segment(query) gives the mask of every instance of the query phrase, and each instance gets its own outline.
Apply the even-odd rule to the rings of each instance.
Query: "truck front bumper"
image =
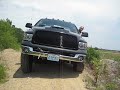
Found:
[[[41,52],[43,51],[38,52],[33,50],[33,47],[27,46],[22,45],[22,53],[24,54],[36,56],[39,58],[37,59],[42,58],[47,58],[49,53],[50,54],[52,53]],[[71,56],[59,55],[59,59],[62,60],[68,61],[79,62],[83,62],[86,56],[86,55],[81,53],[80,55],[80,53],[76,53],[75,56]],[[54,54],[54,53],[53,52],[53,54]]]

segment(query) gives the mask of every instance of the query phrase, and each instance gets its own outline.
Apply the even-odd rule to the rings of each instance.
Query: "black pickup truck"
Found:
[[[81,37],[88,37],[88,33],[87,32],[83,32],[84,27],[80,27],[78,30],[77,27],[75,25],[70,22],[65,22],[67,21],[56,19],[58,20],[53,19],[49,19],[45,18],[46,19],[40,19],[33,27],[31,23],[27,23],[26,26],[26,27],[30,29],[26,31],[24,35],[24,38],[21,45],[22,46],[21,61],[21,68],[23,72],[24,73],[28,73],[32,71],[32,65],[34,61],[48,61],[64,62],[68,62],[72,64],[73,64],[73,70],[77,71],[82,72],[84,68],[84,60],[86,56],[87,52],[87,42]]]

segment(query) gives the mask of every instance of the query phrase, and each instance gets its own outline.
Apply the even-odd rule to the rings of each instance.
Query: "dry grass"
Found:
[[[120,53],[118,52],[107,51],[99,50],[101,54],[101,58],[104,59],[109,59],[117,61],[120,61]]]

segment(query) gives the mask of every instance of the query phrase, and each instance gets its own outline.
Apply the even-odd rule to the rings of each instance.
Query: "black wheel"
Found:
[[[84,63],[82,62],[74,62],[73,65],[73,69],[74,71],[82,73],[84,69]]]
[[[33,57],[34,56],[27,55],[25,54],[21,54],[21,68],[24,74],[25,73],[30,73],[32,71],[32,67],[33,59],[32,61]]]

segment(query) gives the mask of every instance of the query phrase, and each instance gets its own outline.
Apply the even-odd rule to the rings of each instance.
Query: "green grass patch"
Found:
[[[4,83],[6,80],[6,75],[7,77],[6,72],[6,67],[2,64],[0,64],[0,83]]]
[[[120,53],[118,52],[107,51],[99,50],[101,54],[101,58],[104,59],[111,59],[116,61],[120,61]]]

